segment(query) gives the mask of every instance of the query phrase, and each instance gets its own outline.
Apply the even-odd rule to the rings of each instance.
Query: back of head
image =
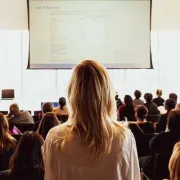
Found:
[[[9,127],[7,119],[6,119],[2,113],[0,113],[0,152],[5,150],[9,150],[7,149],[15,147],[15,143],[14,139],[10,136],[9,131]]]
[[[148,112],[148,110],[145,106],[141,105],[142,106],[137,106],[136,111],[136,115],[139,120],[144,120]]]
[[[168,128],[170,131],[170,132],[174,133],[179,136],[180,134],[180,110],[172,109],[174,110],[171,110],[168,116]]]
[[[68,95],[70,106],[70,118],[72,123],[72,127],[71,131],[67,137],[65,138],[64,143],[71,139],[74,134],[73,132],[76,131],[80,136],[81,141],[83,146],[87,147],[91,150],[93,154],[99,156],[108,153],[111,147],[111,142],[115,133],[115,129],[119,128],[118,132],[122,132],[122,128],[114,123],[117,119],[115,97],[114,99],[115,93],[112,89],[110,79],[106,69],[100,64],[94,61],[86,60],[81,63],[75,67],[70,82],[68,90]]]
[[[131,96],[129,95],[125,95],[124,100],[125,105],[128,107],[133,107],[133,100]]]
[[[18,115],[20,112],[18,104],[15,103],[15,104],[10,105],[10,109],[9,107],[10,114],[9,112],[10,116],[14,115]]]
[[[157,88],[156,95],[159,97],[163,96],[162,95],[162,90],[158,89]]]
[[[146,103],[151,103],[153,98],[152,94],[150,93],[146,93],[144,96]]]
[[[170,179],[175,180],[179,180],[180,176],[180,142],[179,142],[175,144],[174,149],[169,162],[170,178]]]
[[[175,108],[176,104],[175,100],[173,99],[167,99],[165,103],[165,106],[166,110],[170,111],[171,110]]]
[[[174,99],[177,104],[178,95],[177,97],[177,94],[173,93],[170,93],[169,96],[169,98]]]
[[[138,90],[137,89],[134,93],[135,98],[138,99],[141,97],[141,92]]]
[[[66,99],[64,97],[60,97],[62,98],[59,98],[59,101],[60,109],[64,109],[63,108],[66,104]]]
[[[28,171],[28,172],[34,169],[36,170],[36,168],[39,172],[44,170],[43,160],[42,155],[41,148],[44,142],[41,136],[34,132],[30,132],[28,131],[23,134],[19,142],[15,152],[12,157],[10,163],[10,168],[11,172],[16,174],[21,173]]]
[[[53,110],[54,108],[52,103],[51,102],[47,102],[43,104],[42,109],[42,113],[44,114],[48,112],[53,112]]]
[[[60,124],[59,123],[59,122],[56,116],[53,112],[49,112],[45,114],[42,119],[39,125],[39,127],[37,131],[37,133],[38,133],[45,139],[50,129]]]

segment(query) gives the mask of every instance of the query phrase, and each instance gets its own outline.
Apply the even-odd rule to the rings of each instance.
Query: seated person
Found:
[[[169,163],[170,179],[173,180],[179,180],[180,178],[180,142],[179,142],[175,144],[172,155],[171,156]]]
[[[169,95],[169,99],[174,99],[176,104],[177,104],[177,100],[178,98],[177,94],[173,93],[170,93]]]
[[[59,106],[55,108],[54,109],[54,113],[57,115],[69,115],[69,114],[66,104],[66,99],[64,97],[60,97],[62,98],[59,98]]]
[[[1,172],[0,175],[0,179],[3,180],[44,180],[44,166],[41,148],[44,142],[41,136],[34,132],[32,132],[26,131],[22,136],[16,150],[11,159],[10,164],[10,169]]]
[[[50,102],[45,102],[42,107],[42,113],[43,117],[46,113],[50,112],[53,112],[54,107],[52,103]],[[38,128],[41,120],[40,120],[36,122],[33,129],[35,131],[37,131]]]
[[[12,125],[21,124],[34,124],[34,122],[33,118],[29,112],[28,111],[24,111],[20,112],[18,104],[12,104],[9,109],[10,112],[7,117],[9,122],[9,124],[14,124]]]
[[[165,101],[161,96],[162,96],[162,90],[158,89],[156,92],[157,98],[154,98],[153,101],[158,107],[161,106],[163,106]]]
[[[8,122],[4,115],[0,113],[0,171],[7,169],[9,166],[9,162],[12,155],[15,149],[16,145],[16,141],[9,133],[9,127]]]
[[[164,114],[160,116],[160,117],[156,125],[156,132],[158,133],[166,130],[167,121],[168,115],[169,114],[171,110],[175,108],[175,103],[174,99],[170,99],[166,100],[165,104],[165,108],[167,111],[168,112]]]
[[[148,112],[147,108],[145,106],[141,105],[142,106],[138,106],[136,110],[136,119],[137,119],[135,123],[134,124],[130,124],[129,126],[132,131],[140,131],[144,134],[152,134],[154,133],[154,129],[153,124],[152,122],[147,122],[146,119],[145,119]]]
[[[141,95],[141,92],[138,90],[137,89],[134,93],[135,98],[134,101],[133,101],[135,106],[142,105],[144,105],[144,101],[140,99]]]
[[[47,112],[43,117],[39,125],[37,132],[39,134],[45,139],[50,129],[60,124],[60,123],[57,118],[55,114],[52,112]]]
[[[148,110],[147,118],[146,119],[147,121],[156,122],[158,118],[158,115],[160,115],[160,111],[158,109],[156,104],[152,102],[153,97],[151,93],[146,93],[144,96],[146,103],[144,105]]]

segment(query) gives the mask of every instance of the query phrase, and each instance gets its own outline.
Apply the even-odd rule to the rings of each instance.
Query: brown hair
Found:
[[[141,105],[139,106],[137,106],[136,111],[136,115],[138,119],[143,120],[145,119],[148,112],[148,110],[145,106]]]
[[[106,69],[102,65],[95,61],[90,60],[86,60],[77,65],[74,70],[72,75],[68,89],[68,97],[70,105],[70,114],[69,119],[71,123],[71,127],[69,131],[63,140],[62,147],[71,139],[73,138],[75,134],[78,134],[80,138],[82,146],[85,148],[89,148],[93,155],[97,158],[104,155],[109,153],[111,149],[112,141],[114,136],[123,137],[124,128],[119,125],[116,121],[117,121],[116,105],[114,95],[115,97],[115,93],[112,89],[110,79]]]
[[[52,103],[50,102],[45,102],[42,107],[42,113],[44,114],[48,112],[53,112],[53,110],[54,108]]]
[[[158,89],[157,88],[156,95],[159,97],[163,96],[162,95],[162,90]]]

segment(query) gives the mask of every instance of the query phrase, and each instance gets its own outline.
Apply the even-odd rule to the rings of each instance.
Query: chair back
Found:
[[[68,115],[57,115],[58,120],[62,123],[65,123],[68,119]]]

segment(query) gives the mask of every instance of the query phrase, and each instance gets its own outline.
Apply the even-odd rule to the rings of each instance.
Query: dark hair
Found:
[[[129,95],[125,95],[124,100],[125,105],[128,107],[133,107],[133,100],[131,96]]]
[[[146,93],[144,96],[145,101],[146,99],[146,103],[151,103],[153,98],[153,95],[151,93]]]
[[[64,109],[63,108],[66,104],[66,99],[64,97],[60,97],[62,98],[59,98],[59,101],[60,109]]]
[[[26,179],[31,179],[32,177],[30,176],[40,176],[40,173],[44,172],[44,167],[42,153],[41,148],[44,142],[43,138],[38,134],[34,132],[25,132],[22,136],[16,149],[16,150],[13,155],[10,162],[10,171],[11,173],[16,175],[19,176],[22,174],[23,174],[28,178]]]
[[[169,96],[169,98],[176,100],[175,101],[176,104],[177,102],[178,97],[177,94],[174,93],[170,93]]]
[[[137,106],[136,111],[137,118],[141,120],[144,120],[148,112],[148,110],[145,106],[141,105],[139,106]]]
[[[174,109],[176,105],[176,103],[174,99],[167,99],[165,103],[165,107],[166,107],[168,111]]]
[[[3,114],[1,112],[0,114],[0,152],[6,151],[10,149],[14,149],[16,145],[16,141],[9,133],[9,125],[7,120]]]
[[[60,124],[59,123],[59,122],[55,114],[51,112],[47,113],[43,116],[43,117],[39,125],[39,127],[37,131],[38,135],[39,134],[45,139],[50,129]]]
[[[48,112],[53,112],[53,110],[54,108],[52,103],[51,102],[47,102],[43,104],[42,109],[43,114],[47,113]]]
[[[141,97],[141,92],[138,90],[137,89],[134,93],[135,98],[138,99]]]
[[[162,90],[158,89],[157,88],[156,95],[159,97],[163,96],[162,95]]]

